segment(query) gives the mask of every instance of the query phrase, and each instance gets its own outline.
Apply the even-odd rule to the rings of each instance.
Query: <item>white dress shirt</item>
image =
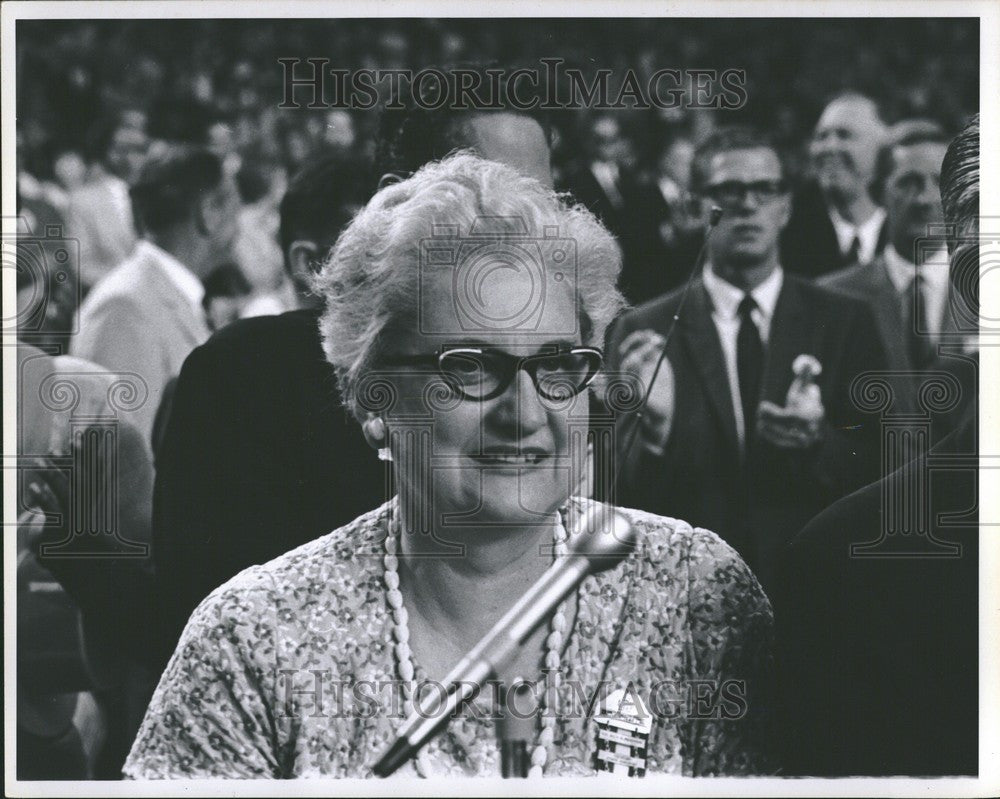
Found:
[[[901,296],[909,292],[918,269],[923,279],[921,296],[928,330],[923,332],[929,333],[931,340],[937,342],[940,337],[949,289],[949,261],[947,252],[944,248],[928,253],[919,267],[899,254],[890,243],[884,250],[884,255],[887,273],[895,289],[908,307],[910,297]]]
[[[847,221],[833,208],[829,208],[829,215],[835,231],[840,251],[845,257],[850,251],[856,235],[859,240],[859,250],[858,255],[859,263],[866,264],[870,263],[875,258],[880,232],[887,213],[883,208],[877,207],[874,213],[864,222],[859,225]]]
[[[113,176],[108,175],[106,179],[109,194],[122,220],[126,225],[131,227],[133,224],[133,214],[128,184],[124,181]]]
[[[703,282],[713,307],[712,316],[721,344],[727,372],[738,438],[741,448],[745,441],[745,423],[742,410],[737,363],[737,341],[740,325],[738,309],[745,292],[717,276],[709,264],[705,264]],[[783,283],[783,271],[779,266],[759,285],[750,292],[757,306],[751,312],[751,317],[758,329],[761,341],[766,350],[774,311]]]
[[[616,163],[596,161],[591,164],[592,173],[611,203],[615,208],[620,209],[624,203],[619,187],[620,174]]]
[[[178,289],[191,303],[201,317],[204,312],[201,304],[205,291],[202,281],[187,267],[169,253],[151,242],[144,239],[137,242],[137,253],[141,247],[154,254],[163,272]]]

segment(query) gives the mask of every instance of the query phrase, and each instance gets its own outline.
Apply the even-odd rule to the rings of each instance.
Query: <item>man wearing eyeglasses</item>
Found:
[[[699,146],[692,167],[691,189],[699,198],[706,223],[714,207],[722,212],[707,235],[705,268],[688,287],[663,296],[625,315],[614,330],[607,350],[611,368],[634,373],[648,386],[665,345],[667,349],[644,413],[623,421],[618,432],[626,441],[634,424],[638,441],[623,464],[617,499],[622,504],[681,517],[718,532],[740,551],[767,589],[778,550],[812,515],[877,472],[878,420],[856,410],[850,396],[850,383],[860,372],[881,367],[885,359],[869,312],[862,302],[820,288],[785,272],[779,259],[779,237],[790,216],[790,205],[781,158],[768,140],[745,128],[721,130]]]

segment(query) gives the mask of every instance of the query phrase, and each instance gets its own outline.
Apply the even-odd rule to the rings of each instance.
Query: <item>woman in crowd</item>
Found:
[[[614,240],[590,213],[503,165],[458,153],[380,191],[339,238],[316,284],[328,304],[321,322],[327,356],[336,369],[340,389],[379,457],[391,463],[398,495],[344,527],[262,566],[249,568],[213,593],[194,613],[155,694],[124,771],[132,778],[369,776],[428,680],[439,682],[566,548],[567,531],[592,502],[572,495],[586,451],[587,388],[603,363],[598,344],[623,301],[615,286],[621,263]],[[711,532],[639,511],[624,510],[640,543],[620,565],[587,579],[527,642],[500,681],[536,684],[539,706],[529,747],[533,776],[593,773],[599,765],[596,715],[604,697],[617,691],[635,692],[648,707],[653,723],[642,757],[647,771],[694,775],[760,773],[761,697],[770,666],[771,610],[757,582],[733,550]],[[500,759],[494,720],[477,704],[466,710],[399,772],[424,776],[499,775]]]

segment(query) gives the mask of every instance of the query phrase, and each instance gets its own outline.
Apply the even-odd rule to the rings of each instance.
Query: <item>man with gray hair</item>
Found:
[[[887,356],[889,368],[897,372],[899,411],[916,411],[919,387],[929,370],[958,365],[942,361],[937,346],[956,332],[954,314],[950,313],[949,262],[944,242],[936,231],[944,222],[940,191],[940,171],[949,141],[943,131],[913,123],[895,126],[904,131],[901,137],[886,142],[878,154],[876,188],[887,212],[885,227],[889,241],[882,254],[870,264],[861,264],[821,277],[819,284],[866,301],[872,307]]]
[[[814,183],[810,183],[796,196],[793,205],[794,213],[782,237],[782,262],[806,277],[814,277],[855,264],[870,264],[886,244],[885,212],[871,194],[878,152],[886,136],[886,125],[874,100],[860,93],[849,92],[838,95],[827,104],[818,121],[809,145],[809,158]]]

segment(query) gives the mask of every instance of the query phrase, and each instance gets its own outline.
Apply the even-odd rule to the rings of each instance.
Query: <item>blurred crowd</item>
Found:
[[[274,242],[278,204],[289,176],[314,159],[328,153],[352,163],[371,163],[377,113],[339,109],[281,109],[285,75],[278,58],[329,58],[331,67],[397,69],[475,61],[541,68],[539,58],[558,57],[588,74],[605,67],[620,75],[632,68],[642,81],[659,69],[745,69],[747,104],[738,110],[658,108],[614,112],[553,111],[552,169],[557,186],[568,188],[598,150],[620,166],[626,184],[660,188],[669,200],[685,188],[692,145],[719,124],[749,123],[769,130],[786,157],[793,180],[807,173],[806,143],[826,98],[848,87],[875,98],[889,121],[920,116],[954,132],[975,107],[978,95],[976,24],[923,20],[868,20],[863,26],[850,20],[743,20],[739,26],[721,26],[710,20],[623,20],[610,27],[597,20],[548,21],[530,26],[499,19],[487,25],[460,21],[244,21],[231,20],[20,22],[18,30],[18,195],[38,217],[38,225],[61,219],[67,236],[80,241],[83,292],[130,247],[124,194],[148,151],[163,142],[201,142],[225,158],[239,180],[241,237],[235,262],[250,287],[243,295],[230,286],[226,313],[241,315],[273,313],[293,305]],[[689,259],[684,215],[677,211],[673,219],[646,220],[667,249]],[[679,275],[662,272],[652,283],[627,275],[624,284],[629,300],[645,299],[676,283]],[[379,176],[358,175],[369,190]]]
[[[52,664],[54,640],[26,635],[49,624],[69,654],[52,670],[19,682],[19,771],[22,778],[117,777],[154,683],[186,617],[208,591],[243,568],[331,529],[330,508],[306,508],[339,479],[346,495],[358,484],[358,514],[387,489],[379,465],[328,475],[320,441],[336,439],[348,463],[367,446],[332,408],[332,376],[320,352],[310,277],[340,229],[374,192],[388,162],[377,146],[387,135],[375,111],[279,108],[285,84],[278,58],[329,58],[336,67],[396,69],[463,63],[535,64],[552,55],[586,71],[604,67],[649,76],[658,69],[746,69],[748,103],[741,109],[565,110],[530,116],[543,129],[553,184],[591,209],[616,236],[625,262],[619,285],[628,302],[641,307],[684,285],[704,254],[705,216],[691,201],[699,192],[729,212],[790,195],[790,218],[782,221],[781,267],[812,290],[853,297],[845,313],[795,330],[819,340],[875,296],[865,277],[879,269],[895,329],[860,325],[880,318],[877,305],[838,341],[823,339],[832,358],[859,356],[850,378],[874,364],[916,374],[937,367],[926,345],[947,336],[947,258],[943,242],[928,258],[928,287],[914,279],[913,247],[928,224],[944,222],[937,187],[945,148],[978,109],[978,28],[975,20],[742,20],[739,25],[693,20],[597,21],[266,21],[243,20],[18,22],[18,295],[22,397],[45,395],[49,372],[75,376],[92,407],[80,418],[128,420],[113,453],[76,434],[61,405],[23,411],[20,451],[38,457],[24,472],[18,584],[33,598],[18,621],[23,670]],[[110,471],[130,467],[117,518],[130,532],[116,547],[153,543],[160,594],[165,575],[185,575],[161,632],[142,620],[161,617],[163,596],[152,596],[149,558],[95,560],[75,570],[36,557],[49,512],[72,501],[66,477],[71,464],[84,462]],[[766,143],[712,144],[723,152],[773,149],[783,166],[757,179],[698,183],[705,144],[736,123],[767,131]],[[842,485],[822,485],[823,502],[789,513],[788,482],[773,487],[782,544],[831,501],[878,475],[878,442],[866,441],[874,460],[862,464],[856,448],[833,472]],[[718,470],[703,479],[685,459],[692,478],[690,521],[728,533],[702,518],[737,500],[708,492]],[[457,145],[485,150],[500,141],[448,121],[429,126],[437,158]],[[142,380],[131,406],[95,364]],[[273,447],[259,421],[302,414],[301,429],[275,431]],[[846,402],[849,379],[825,365],[824,391]],[[753,432],[750,403],[734,419],[741,448]],[[922,342],[903,337],[921,313],[933,315]],[[777,562],[755,563],[743,553],[769,592]],[[161,531],[198,530],[184,546],[156,538]],[[696,432],[701,416],[673,421],[677,436]],[[811,480],[813,469],[792,458],[787,474]],[[281,314],[288,324],[280,330],[251,320]],[[270,539],[274,524],[288,520],[288,539]],[[288,387],[309,384],[316,408]],[[226,540],[222,515],[247,541]],[[416,157],[393,165],[405,174],[423,163]],[[770,340],[782,340],[785,320],[776,318]],[[664,499],[655,485],[639,508]],[[858,355],[869,343],[880,352],[870,362]],[[256,475],[233,480],[233,463]],[[936,439],[960,426],[949,417]],[[86,652],[78,669],[75,645]]]

